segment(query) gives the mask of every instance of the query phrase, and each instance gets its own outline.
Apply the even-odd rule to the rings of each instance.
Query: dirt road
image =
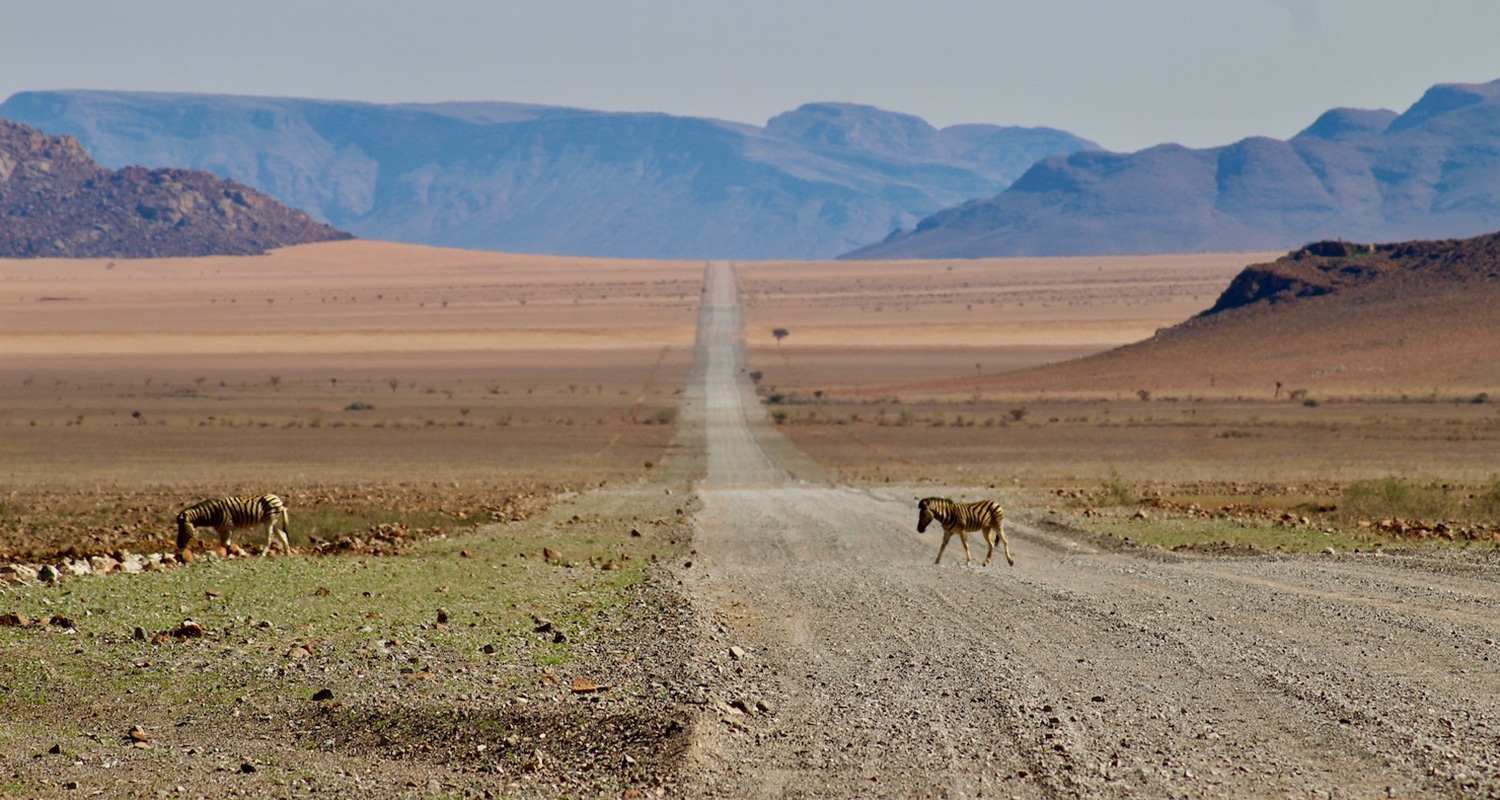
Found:
[[[733,269],[718,262],[709,266],[693,376],[682,414],[685,427],[701,426],[707,458],[694,560],[680,571],[690,597],[712,622],[699,643],[705,722],[697,727],[685,783],[691,795],[707,797],[1375,797],[1500,795],[1500,561],[1483,556],[1143,557],[1094,550],[1012,510],[1007,525],[1017,566],[979,567],[984,548],[974,535],[975,565],[966,567],[956,540],[938,566],[932,565],[940,533],[915,534],[915,493],[911,488],[867,490],[831,487],[768,423],[747,377]],[[981,496],[958,488],[930,493]]]

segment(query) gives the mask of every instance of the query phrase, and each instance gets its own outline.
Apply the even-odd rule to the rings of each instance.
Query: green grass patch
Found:
[[[566,501],[531,519],[416,542],[404,556],[364,556],[209,558],[167,571],[65,579],[60,585],[12,585],[0,608],[38,620],[60,614],[74,621],[76,634],[38,627],[0,627],[0,680],[9,723],[0,734],[0,749],[15,751],[16,742],[54,735],[58,719],[109,717],[136,719],[159,730],[190,718],[230,719],[236,714],[299,714],[319,688],[333,687],[339,700],[355,706],[392,701],[461,708],[462,698],[508,686],[538,692],[538,676],[549,670],[561,675],[579,659],[578,650],[641,610],[631,589],[646,580],[646,564],[673,555],[670,539],[654,520],[677,520],[676,499],[655,488],[600,510],[595,496]],[[181,627],[189,619],[207,632],[201,639],[154,635]],[[91,734],[118,742],[118,721]],[[563,559],[543,559],[544,547],[563,553]],[[537,617],[551,621],[550,631],[537,632]]]
[[[1500,478],[1491,478],[1488,483],[1478,486],[1436,481],[1426,483],[1394,478],[1355,482],[1346,487],[1339,500],[1339,509],[1344,516],[1351,519],[1378,520],[1398,519],[1431,522],[1448,521],[1486,524],[1491,525],[1500,524]]]

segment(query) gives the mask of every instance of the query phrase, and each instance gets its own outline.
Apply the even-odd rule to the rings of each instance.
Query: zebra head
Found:
[[[177,531],[177,549],[180,551],[186,548],[193,536],[193,526],[189,519],[188,511],[185,510],[177,515],[176,519]]]
[[[919,519],[916,532],[921,533],[925,532],[926,527],[934,520],[934,515],[930,505],[934,498],[927,498],[919,501]]]

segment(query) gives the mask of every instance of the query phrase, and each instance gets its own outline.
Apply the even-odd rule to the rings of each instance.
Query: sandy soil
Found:
[[[1136,257],[995,259],[899,262],[751,262],[737,265],[745,309],[747,343],[754,368],[764,373],[764,386],[803,387],[834,393],[884,394],[937,381],[988,375],[1071,358],[1136,341],[1207,308],[1242,267],[1280,254],[1249,253]],[[772,332],[779,327],[788,333],[779,343]]]
[[[304,520],[317,497],[389,496],[360,486],[421,486],[433,513],[521,490],[578,488],[646,476],[665,454],[691,351],[702,264],[528,257],[367,242],[339,242],[283,249],[261,257],[143,260],[0,260],[0,494],[0,558],[78,547],[84,551],[169,546],[175,510],[205,496],[272,491],[299,502],[293,513]],[[128,519],[83,508],[86,500],[101,508],[132,508]],[[293,526],[304,544],[310,528]]]

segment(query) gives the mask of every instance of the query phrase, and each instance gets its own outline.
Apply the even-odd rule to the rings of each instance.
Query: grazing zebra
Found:
[[[266,525],[268,538],[265,553],[269,553],[278,532],[286,553],[291,553],[288,538],[288,514],[283,501],[275,494],[205,499],[177,514],[177,547],[179,551],[185,550],[193,537],[195,527],[212,527],[219,535],[221,543],[226,547],[231,544],[231,534],[236,529]],[[279,518],[280,530],[276,530]]]
[[[935,564],[940,563],[943,552],[952,536],[957,533],[965,551],[966,565],[972,561],[967,542],[967,533],[971,531],[981,531],[989,548],[983,564],[989,566],[996,538],[1002,544],[1007,562],[1013,566],[1015,562],[1009,550],[1008,541],[1003,530],[1004,510],[996,503],[986,500],[969,503],[957,503],[945,498],[930,497],[919,501],[919,519],[917,530],[921,534],[934,519],[944,527],[944,535]],[[994,536],[990,533],[993,528]]]

